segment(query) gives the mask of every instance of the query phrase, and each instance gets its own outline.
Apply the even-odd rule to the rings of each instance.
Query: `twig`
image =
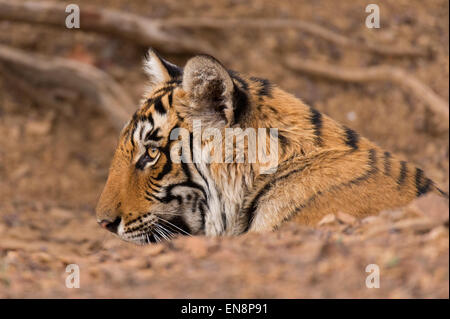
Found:
[[[66,59],[52,57],[51,59],[41,56],[27,53],[0,44],[0,63],[3,69],[7,70],[12,74],[3,74],[10,79],[19,79],[18,85],[33,98],[41,102],[47,102],[55,105],[50,97],[41,96],[42,92],[53,90],[57,88],[79,92],[81,96],[93,102],[93,104],[101,108],[110,118],[113,124],[116,128],[121,129],[135,108],[133,101],[125,91],[106,73],[92,66],[74,61]],[[27,87],[27,82],[32,83],[38,88]],[[22,80],[26,78],[26,82]]]
[[[449,113],[449,103],[436,94],[433,90],[412,75],[397,67],[391,66],[378,66],[362,68],[346,68],[308,60],[300,59],[296,57],[288,57],[285,64],[292,69],[311,76],[315,76],[343,82],[361,83],[377,81],[390,81],[395,83],[414,94],[428,105],[429,109],[435,114],[439,116],[441,120],[445,121],[446,128],[448,129]]]
[[[170,34],[162,29],[163,21],[154,21],[138,15],[87,5],[80,6],[80,30],[85,31],[89,31],[106,34],[129,40],[146,47],[154,47],[165,52],[172,53],[187,52],[185,53],[211,52],[212,48],[207,43],[190,39],[186,36],[178,36]],[[64,4],[48,2],[18,2],[7,0],[0,0],[0,20],[4,20],[20,22],[40,24],[53,26],[65,29],[65,20],[68,14],[65,11],[66,6]]]

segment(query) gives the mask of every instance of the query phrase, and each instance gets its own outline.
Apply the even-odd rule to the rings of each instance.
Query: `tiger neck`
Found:
[[[206,164],[197,164],[197,169],[203,173],[208,185],[208,197],[207,201],[208,205],[208,211],[205,217],[205,233],[207,236],[228,235],[238,235],[245,229],[246,221],[239,213],[241,209],[246,195],[253,184],[253,167],[249,165],[233,163],[229,164],[217,163]]]

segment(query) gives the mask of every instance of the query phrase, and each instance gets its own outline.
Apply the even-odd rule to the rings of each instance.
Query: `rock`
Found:
[[[336,222],[336,216],[333,214],[329,214],[325,216],[319,221],[318,226],[326,225],[327,224],[331,224],[335,222]]]
[[[164,251],[165,247],[164,245],[159,244],[155,244],[153,245],[149,245],[144,247],[143,252],[144,255],[149,256],[156,256],[160,254]]]
[[[392,228],[394,229],[401,230],[412,230],[418,232],[426,232],[434,228],[435,224],[428,218],[410,218],[412,219],[407,219],[399,221],[394,224]]]
[[[379,223],[383,220],[380,217],[376,216],[368,216],[361,220],[361,223],[364,224],[372,224]]]
[[[436,194],[429,194],[420,198],[419,198],[413,202],[407,208],[412,209],[417,211],[421,214],[426,216],[431,219],[439,223],[443,224],[447,222],[448,224],[449,216],[449,208],[448,201],[442,197]]]
[[[427,235],[428,236],[427,239],[431,240],[435,240],[441,238],[448,238],[448,228],[441,225],[441,226],[436,227],[430,231]]]
[[[345,224],[353,225],[357,223],[357,219],[354,217],[346,213],[340,212],[339,211],[336,215],[337,219],[341,222]]]
[[[400,209],[396,210],[385,210],[380,212],[379,217],[388,220],[395,221],[400,220],[405,217],[405,210],[403,209]]]

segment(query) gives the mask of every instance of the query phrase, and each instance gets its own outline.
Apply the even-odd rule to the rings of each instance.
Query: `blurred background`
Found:
[[[448,192],[449,4],[446,0],[415,1],[405,0],[374,1],[204,0],[140,0],[70,1],[80,7],[80,29],[66,29],[66,1],[0,1],[0,298],[111,297],[160,298],[217,297],[230,298],[389,297],[448,298],[448,205],[431,196],[404,209],[357,222],[345,214],[330,217],[314,229],[289,224],[277,233],[229,238],[180,238],[171,243],[139,247],[122,242],[98,227],[95,220],[95,205],[107,177],[109,165],[117,142],[119,129],[136,108],[147,83],[141,65],[146,49],[151,46],[168,60],[181,66],[196,53],[210,53],[231,69],[267,79],[342,123],[358,131],[381,146],[418,165],[444,189]],[[372,263],[381,265],[381,289],[367,289],[365,266]],[[81,272],[80,289],[70,289],[65,286],[67,264],[79,264]],[[366,5],[377,2],[380,9],[380,28],[366,28]]]

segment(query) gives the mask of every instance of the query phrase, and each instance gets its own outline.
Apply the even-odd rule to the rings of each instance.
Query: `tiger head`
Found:
[[[201,119],[204,126],[223,127],[232,125],[241,117],[245,116],[248,97],[240,82],[216,60],[210,56],[202,55],[191,58],[183,69],[164,60],[151,49],[146,58],[144,66],[150,78],[151,85],[144,97],[139,108],[121,132],[119,142],[111,164],[108,178],[96,208],[98,224],[117,235],[122,239],[139,244],[151,243],[169,239],[176,234],[205,234],[205,224],[212,223],[208,218],[208,199],[214,187],[202,173],[200,168],[186,161],[175,161],[171,158],[178,140],[170,138],[173,131],[182,128],[191,134],[193,119]]]

